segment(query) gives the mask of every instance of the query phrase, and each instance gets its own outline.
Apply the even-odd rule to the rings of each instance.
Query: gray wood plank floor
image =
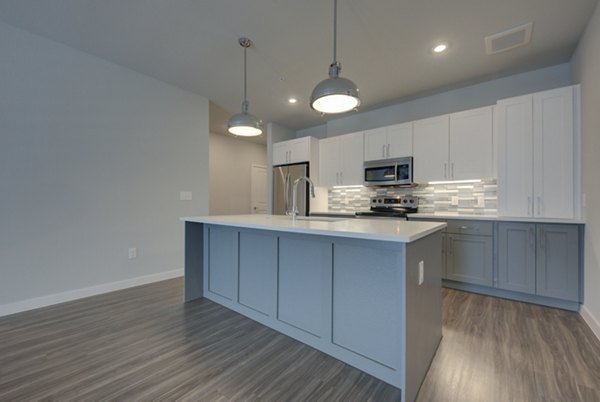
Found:
[[[207,300],[182,304],[182,279],[175,279],[0,318],[0,400],[205,400],[400,400],[399,390],[332,358]],[[569,312],[443,289],[444,337],[418,397],[420,401],[600,401],[600,344],[578,315]]]

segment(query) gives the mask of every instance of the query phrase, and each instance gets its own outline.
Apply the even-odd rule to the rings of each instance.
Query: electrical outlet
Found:
[[[419,277],[418,284],[419,286],[423,284],[424,280],[424,261],[420,261],[419,264]]]
[[[133,259],[137,257],[137,248],[133,247],[135,248],[129,248],[128,251],[128,259]]]
[[[180,197],[180,201],[191,201],[193,197],[192,196],[192,192],[190,191],[181,191],[180,194],[179,199]]]

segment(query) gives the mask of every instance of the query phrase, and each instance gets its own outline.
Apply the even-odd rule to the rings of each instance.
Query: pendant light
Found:
[[[341,70],[341,64],[336,60],[337,22],[337,0],[334,0],[334,24],[333,47],[333,61],[329,67],[329,78],[322,81],[314,88],[310,100],[311,108],[324,114],[330,114],[343,113],[357,108],[360,104],[359,91],[355,84],[350,80],[345,78],[339,77]]]
[[[252,46],[253,42],[249,39],[244,37],[239,39],[239,43],[244,49],[244,99],[242,105],[242,112],[231,117],[228,123],[228,130],[231,134],[248,137],[261,135],[263,131],[260,120],[256,117],[248,112],[247,89],[247,48]]]

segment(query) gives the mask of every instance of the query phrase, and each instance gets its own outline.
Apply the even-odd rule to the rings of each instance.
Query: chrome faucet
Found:
[[[292,201],[293,203],[291,212],[291,216],[293,221],[295,220],[298,213],[297,204],[297,187],[299,182],[303,180],[307,182],[310,186],[311,197],[315,198],[314,185],[311,179],[306,176],[302,176],[298,178],[293,182],[292,193]]]

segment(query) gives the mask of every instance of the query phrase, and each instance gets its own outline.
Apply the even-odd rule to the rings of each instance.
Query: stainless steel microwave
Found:
[[[413,185],[413,157],[404,157],[400,158],[374,161],[369,161],[364,163],[364,186],[409,186]]]

